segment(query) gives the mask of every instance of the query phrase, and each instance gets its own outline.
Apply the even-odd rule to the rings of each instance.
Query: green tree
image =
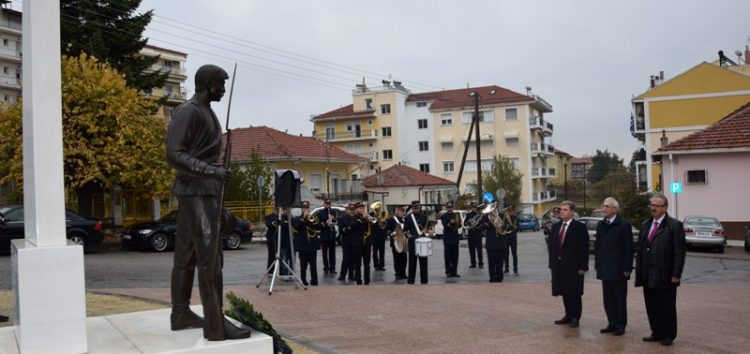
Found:
[[[249,160],[240,162],[234,162],[230,164],[230,170],[232,174],[225,190],[225,200],[232,201],[257,201],[261,195],[264,201],[269,201],[272,195],[270,188],[273,177],[273,172],[269,165],[263,160],[262,160],[254,148],[251,152]],[[263,188],[259,188],[257,181],[261,175],[265,182]]]
[[[174,175],[165,160],[165,149],[166,123],[162,117],[150,115],[155,103],[139,95],[137,91],[127,86],[124,78],[113,68],[84,53],[77,57],[62,56],[62,88],[63,150],[65,186],[77,192],[79,212],[85,215],[91,215],[91,193],[120,186],[145,194],[159,197],[168,195],[170,183]],[[21,102],[3,109],[0,115],[0,184],[13,180],[22,187],[23,168],[22,163]]]
[[[603,151],[603,152],[597,149],[595,156],[592,157],[592,165],[587,172],[587,177],[588,181],[595,183],[602,180],[617,166],[623,165],[623,160],[617,156],[617,154],[609,152],[608,150]]]
[[[621,165],[617,165],[607,174],[605,178],[594,184],[592,190],[592,194],[598,203],[608,197],[612,197],[618,200],[635,193],[635,177],[628,169]]]
[[[153,14],[152,10],[140,14],[136,12],[142,0],[60,0],[62,55],[77,56],[85,52],[103,61],[107,62],[125,76],[128,86],[140,91],[146,92],[153,88],[162,86],[167,78],[167,73],[148,70],[159,58],[140,55],[141,50],[147,43],[147,39],[142,36],[145,29],[152,19]]]
[[[482,171],[483,187],[483,191],[488,191],[494,194],[497,189],[501,188],[505,189],[504,206],[512,205],[516,207],[520,206],[522,186],[522,179],[523,175],[518,171],[509,159],[500,155],[496,155],[493,159],[491,170]]]

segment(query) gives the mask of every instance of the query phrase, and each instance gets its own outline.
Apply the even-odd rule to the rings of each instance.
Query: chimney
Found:
[[[663,129],[662,132],[662,136],[660,139],[661,147],[663,147],[667,145],[668,143],[668,139],[666,136],[666,130]]]
[[[650,87],[651,89],[655,88],[655,77],[654,75],[650,75]]]

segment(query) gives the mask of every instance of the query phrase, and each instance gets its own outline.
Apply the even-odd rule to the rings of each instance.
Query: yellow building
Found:
[[[140,53],[145,56],[154,57],[159,56],[158,61],[151,66],[149,70],[169,73],[165,83],[162,87],[153,89],[146,94],[154,98],[161,98],[166,96],[166,104],[159,109],[160,114],[167,118],[167,122],[172,116],[172,112],[174,108],[188,99],[186,90],[184,85],[187,78],[187,74],[185,66],[188,54],[174,50],[146,44]]]
[[[635,117],[635,134],[645,144],[646,160],[641,166],[645,169],[649,190],[660,190],[661,166],[653,163],[652,154],[665,143],[675,141],[695,132],[702,130],[726,116],[750,101],[750,71],[747,64],[731,66],[718,61],[714,63],[702,63],[667,81],[663,80],[663,75],[652,77],[650,89],[632,100]]]
[[[572,162],[573,156],[559,149],[555,149],[554,154],[549,164],[550,174],[552,177],[550,183],[557,186],[564,186],[566,181],[570,182],[572,179]]]
[[[474,111],[474,94],[479,94],[481,170],[490,169],[492,158],[500,154],[510,159],[523,175],[522,202],[527,211],[540,213],[557,198],[555,192],[549,189],[548,180],[556,176],[554,166],[548,166],[548,159],[554,155],[554,147],[547,143],[554,130],[553,126],[543,115],[552,111],[552,107],[540,97],[530,93],[520,94],[498,86],[489,86],[413,94],[397,81],[384,81],[382,87],[368,87],[363,83],[353,91],[353,104],[312,117],[315,138],[326,140],[348,152],[370,159],[370,169],[366,175],[400,164],[453,181],[457,182],[470,121]],[[477,165],[474,141],[471,143],[459,188],[462,194],[467,192],[467,187],[477,182]]]

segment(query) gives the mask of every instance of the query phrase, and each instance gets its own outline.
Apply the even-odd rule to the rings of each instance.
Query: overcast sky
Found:
[[[688,0],[656,1],[490,1],[408,0],[347,1],[143,0],[141,10],[154,9],[155,16],[146,33],[152,44],[188,52],[188,93],[193,94],[193,74],[202,64],[211,63],[224,67],[230,74],[234,62],[239,62],[231,111],[230,128],[264,125],[310,136],[313,127],[309,117],[352,103],[351,89],[366,76],[368,85],[375,86],[388,77],[402,81],[413,93],[495,84],[524,94],[526,85],[554,106],[554,111],[545,117],[556,125],[551,144],[576,156],[593,154],[597,149],[614,151],[628,162],[638,143],[629,135],[630,99],[648,89],[649,76],[663,70],[667,80],[703,61],[714,61],[720,48],[733,60],[735,50],[744,49],[750,37],[750,1],[698,1]],[[224,124],[227,97],[213,107]]]

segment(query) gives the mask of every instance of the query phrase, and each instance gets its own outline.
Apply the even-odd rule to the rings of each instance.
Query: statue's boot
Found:
[[[188,308],[177,311],[173,311],[170,317],[171,329],[174,331],[192,328],[203,328],[203,319]]]
[[[189,308],[191,291],[193,286],[194,269],[190,269],[182,270],[175,267],[172,272],[171,283],[172,312],[170,317],[171,327],[173,331],[192,328],[203,328],[204,319],[196,314]]]
[[[223,333],[217,333],[205,336],[208,341],[219,341],[226,340],[243,339],[251,337],[251,330],[248,328],[243,328],[235,326],[233,323],[225,318],[223,321]]]

